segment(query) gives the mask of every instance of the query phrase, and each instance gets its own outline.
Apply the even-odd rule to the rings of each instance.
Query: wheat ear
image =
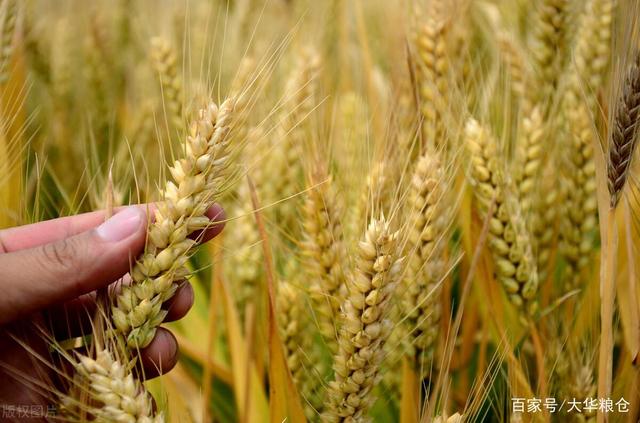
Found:
[[[593,125],[593,118],[599,116],[596,93],[602,88],[610,58],[611,25],[613,4],[613,0],[592,0],[587,4],[577,36],[574,57],[575,64],[567,75],[568,80],[562,105],[569,141],[561,153],[566,159],[570,173],[564,177],[562,186],[565,208],[561,221],[561,251],[568,263],[566,274],[566,290],[580,286],[581,272],[590,262],[590,253],[596,240],[598,223],[597,210],[595,163],[593,147],[596,143]],[[583,81],[587,82],[586,90]]]
[[[143,386],[133,375],[131,368],[125,365],[108,350],[99,350],[95,359],[80,355],[75,365],[76,372],[76,381],[74,387],[82,390],[76,393],[80,396],[87,394],[91,404],[88,410],[78,406],[78,399],[70,397],[63,398],[63,412],[71,418],[71,414],[88,412],[96,422],[150,423],[160,423],[166,421],[162,412],[156,414],[153,409],[152,398]],[[77,410],[69,414],[71,410]]]
[[[225,242],[228,246],[228,265],[224,267],[228,274],[228,279],[234,281],[232,287],[237,308],[243,318],[247,304],[253,303],[262,275],[262,257],[260,245],[260,235],[258,229],[255,225],[252,213],[253,209],[248,184],[244,183],[237,188],[237,203],[231,211],[231,216],[241,217],[233,222],[233,226],[225,237]]]
[[[530,50],[534,65],[537,91],[535,102],[543,102],[548,103],[548,99],[552,97],[558,81],[558,76],[563,67],[563,63],[568,45],[568,30],[567,26],[569,13],[569,0],[538,0],[530,40]]]
[[[297,283],[303,272],[294,260],[289,260],[285,266],[285,274],[284,279],[278,281],[276,302],[278,314],[277,319],[285,351],[288,367],[292,375],[293,380],[302,398],[306,400],[305,412],[308,418],[312,417],[320,405],[315,400],[311,365],[315,365],[312,360],[313,338],[309,336],[311,325],[306,306],[306,300],[302,286]]]
[[[447,230],[448,224],[446,218],[449,206],[446,201],[446,192],[445,175],[438,155],[434,152],[428,152],[418,159],[410,184],[408,202],[409,233],[406,248],[407,267],[402,284],[403,289],[400,298],[401,313],[407,313],[407,318],[403,320],[403,331],[402,341],[408,345],[409,355],[413,361],[415,370],[425,377],[429,370],[440,325],[442,281],[447,272],[446,257]]]
[[[8,78],[8,70],[13,50],[13,46],[14,34],[16,26],[17,16],[17,1],[13,0],[4,0],[3,5],[2,13],[0,17],[1,30],[0,35],[0,84],[4,83]]]
[[[166,39],[159,37],[154,37],[151,41],[151,56],[155,70],[159,76],[164,103],[168,113],[168,117],[169,121],[175,128],[180,129],[183,125],[183,115],[182,84],[178,74],[177,60],[175,51]]]
[[[616,0],[589,0],[586,5],[576,38],[575,46],[574,61],[577,73],[581,80],[587,83],[588,94],[594,98],[597,91],[603,87],[610,59],[613,13],[615,6]]]
[[[437,0],[429,3],[429,8],[425,13],[425,20],[419,24],[415,34],[415,48],[417,53],[418,61],[416,68],[417,85],[420,102],[420,109],[422,117],[422,129],[423,143],[436,143],[436,145],[443,145],[446,136],[443,118],[449,105],[448,98],[448,91],[450,87],[450,61],[448,55],[448,39],[450,27],[450,23],[444,12],[445,6],[441,0]]]
[[[346,293],[343,267],[346,262],[346,250],[343,238],[339,198],[335,193],[332,180],[324,171],[318,170],[310,177],[310,186],[315,188],[309,192],[303,207],[303,228],[304,236],[301,249],[305,259],[307,272],[311,278],[310,294],[314,307],[320,332],[331,350],[335,352],[337,347],[336,340],[336,326],[338,322],[339,308]]]
[[[287,81],[285,89],[285,99],[281,115],[274,139],[276,143],[270,156],[270,163],[269,174],[275,177],[262,185],[265,195],[269,202],[274,202],[289,199],[278,206],[276,211],[281,222],[281,226],[289,229],[297,227],[294,221],[296,205],[290,198],[300,191],[303,173],[302,168],[299,160],[303,152],[303,147],[309,131],[309,118],[315,106],[315,101],[318,89],[317,77],[320,65],[320,57],[311,49],[303,52],[299,58],[297,66],[293,70]]]
[[[343,314],[338,337],[338,351],[334,358],[335,380],[329,383],[327,409],[323,415],[323,422],[361,422],[367,420],[367,413],[374,400],[373,389],[379,379],[379,367],[383,358],[383,346],[391,330],[391,323],[387,318],[389,311],[389,302],[402,270],[402,259],[399,258],[397,242],[398,233],[391,231],[389,224],[383,216],[380,220],[372,219],[359,246],[355,272],[348,284],[348,294],[342,305]]]
[[[494,259],[494,269],[497,279],[502,285],[512,303],[530,315],[535,313],[537,309],[538,278],[536,264],[533,258],[531,238],[524,221],[521,206],[517,199],[516,191],[511,180],[506,177],[495,140],[489,131],[471,117],[465,127],[466,144],[471,156],[470,178],[482,217],[484,218],[493,202],[495,211],[490,218],[489,229],[489,246]]]
[[[636,53],[634,61],[629,67],[622,91],[621,97],[618,101],[610,138],[609,151],[609,157],[607,169],[608,179],[608,188],[610,196],[610,208],[616,208],[628,177],[629,169],[637,143],[637,125],[640,114],[640,53]]]
[[[193,248],[196,242],[188,237],[190,233],[208,226],[211,222],[204,214],[219,196],[230,174],[231,158],[230,133],[233,124],[235,99],[230,97],[219,107],[212,103],[200,110],[198,118],[192,125],[185,147],[185,156],[169,168],[174,181],[167,182],[162,193],[165,200],[158,204],[155,214],[155,221],[150,225],[145,252],[133,267],[131,274],[133,281],[132,286],[123,286],[112,309],[112,317],[117,329],[126,336],[128,345],[132,348],[141,348],[151,343],[157,327],[165,317],[166,311],[161,309],[162,303],[172,297],[177,288],[177,282],[190,273],[185,266],[188,252]]]

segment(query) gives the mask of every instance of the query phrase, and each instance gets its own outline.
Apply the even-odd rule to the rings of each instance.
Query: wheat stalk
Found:
[[[112,317],[117,329],[126,336],[128,345],[132,348],[141,348],[149,344],[153,338],[157,327],[164,319],[167,312],[161,309],[162,303],[172,297],[177,288],[177,281],[190,274],[186,267],[187,254],[194,246],[196,242],[187,236],[195,230],[206,228],[211,222],[204,214],[220,194],[226,183],[230,173],[232,147],[229,134],[233,125],[235,98],[228,98],[219,108],[213,103],[200,110],[198,118],[192,125],[185,147],[185,156],[169,168],[174,180],[167,182],[162,192],[164,201],[160,203],[155,211],[155,220],[150,226],[144,255],[136,263],[130,272],[134,283],[130,286],[123,286],[117,297],[117,304],[112,307]]]
[[[382,216],[379,220],[372,219],[358,248],[358,254],[355,272],[347,284],[348,294],[342,305],[343,314],[338,337],[338,351],[334,358],[335,379],[330,382],[328,390],[328,406],[322,417],[325,422],[362,422],[367,420],[366,415],[374,400],[373,390],[379,379],[379,368],[384,355],[383,346],[391,330],[391,323],[387,318],[389,310],[389,301],[401,273],[402,259],[398,259],[397,232],[392,232],[386,219]]]
[[[511,302],[529,315],[534,314],[537,309],[538,277],[532,250],[531,238],[524,221],[521,207],[511,180],[506,177],[495,140],[490,132],[471,117],[465,127],[466,144],[471,156],[470,178],[479,208],[484,218],[492,203],[495,203],[495,213],[490,217],[489,232],[489,247],[493,255],[496,277],[505,290]]]

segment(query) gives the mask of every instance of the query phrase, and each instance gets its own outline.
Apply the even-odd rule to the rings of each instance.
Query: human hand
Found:
[[[59,340],[85,335],[91,331],[91,321],[96,309],[96,291],[126,277],[132,262],[144,251],[147,223],[147,205],[118,208],[111,218],[104,222],[104,212],[87,213],[4,230],[0,230],[0,381],[0,406],[10,404],[27,405],[48,403],[41,389],[50,385],[55,377],[49,358],[46,336]],[[141,353],[140,361],[146,377],[154,377],[173,368],[177,360],[177,342],[168,330],[159,328],[154,339]],[[169,311],[165,321],[173,321],[184,316],[193,303],[193,289],[185,280],[172,299],[162,306]],[[207,213],[213,225],[203,233],[194,234],[194,239],[204,242],[216,236],[223,228],[224,212],[220,206],[214,204]]]

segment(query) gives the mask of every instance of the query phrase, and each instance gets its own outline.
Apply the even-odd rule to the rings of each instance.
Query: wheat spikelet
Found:
[[[610,196],[610,208],[616,208],[627,179],[630,166],[637,143],[637,125],[640,114],[640,54],[636,53],[633,63],[629,67],[622,91],[621,97],[618,101],[611,133],[609,147],[609,157],[607,169],[608,179],[608,188]]]
[[[310,186],[318,186],[308,193],[303,208],[303,230],[304,236],[301,249],[305,259],[307,273],[311,278],[310,295],[313,303],[319,329],[327,344],[334,352],[336,348],[336,324],[340,306],[345,295],[344,272],[343,267],[346,262],[346,254],[341,223],[341,210],[338,196],[334,191],[331,178],[327,176],[325,171],[318,168],[310,178]]]
[[[343,314],[338,337],[338,351],[334,358],[335,379],[328,385],[328,406],[322,417],[325,422],[368,422],[367,413],[374,399],[372,390],[379,379],[379,367],[383,358],[383,346],[390,332],[391,322],[387,320],[389,309],[389,301],[401,272],[402,260],[398,258],[397,232],[392,232],[388,223],[383,216],[380,220],[372,219],[359,246],[355,273],[348,283],[348,294],[342,305]]]
[[[423,143],[434,143],[441,146],[445,141],[445,127],[443,119],[449,106],[448,93],[450,86],[449,76],[450,70],[450,61],[448,55],[447,39],[449,35],[450,23],[445,14],[443,2],[437,0],[428,3],[428,9],[424,11],[424,21],[420,23],[416,31],[414,42],[418,60],[416,68],[417,88],[420,100],[420,109],[422,116],[422,129]]]
[[[510,180],[506,178],[500,160],[495,140],[489,131],[472,118],[467,123],[465,129],[466,144],[471,156],[471,164],[470,177],[476,199],[483,218],[493,202],[495,206],[489,225],[489,239],[488,243],[494,259],[494,269],[497,279],[502,285],[512,303],[523,310],[527,314],[535,314],[537,307],[538,279],[536,266],[532,252],[531,238],[524,221],[521,206],[517,199],[515,191]]]
[[[200,111],[198,118],[192,125],[186,141],[185,156],[176,162],[170,169],[174,181],[167,182],[162,193],[164,199],[155,212],[155,221],[150,225],[145,253],[136,263],[131,272],[133,282],[132,286],[123,286],[116,305],[112,308],[112,317],[117,329],[126,336],[128,345],[132,348],[147,346],[153,338],[156,328],[165,317],[167,311],[161,310],[162,303],[172,297],[177,288],[177,282],[189,273],[185,266],[189,250],[195,245],[195,241],[188,238],[189,234],[210,224],[205,212],[221,193],[229,176],[231,163],[230,131],[232,130],[235,102],[232,97],[223,102],[219,109],[213,102]]]
[[[95,359],[80,355],[75,366],[77,372],[74,389],[79,389],[76,398],[66,397],[62,399],[63,412],[68,417],[88,411],[93,421],[105,423],[111,422],[144,423],[158,423],[166,421],[162,413],[154,413],[151,396],[134,376],[130,368],[126,366],[109,350],[104,349],[97,352]],[[82,397],[86,393],[90,402],[87,406],[78,404],[78,397]]]
[[[5,0],[2,5],[0,17],[1,30],[0,35],[0,84],[4,83],[8,78],[8,74],[10,62],[13,51],[14,34],[16,26],[18,10],[17,1],[13,0]]]
[[[535,98],[536,102],[547,102],[552,96],[557,85],[558,77],[563,67],[568,43],[568,35],[569,0],[538,0],[536,7],[530,42],[530,50],[534,65],[537,91]]]
[[[448,224],[447,219],[448,205],[445,197],[447,189],[444,179],[445,175],[438,155],[434,152],[428,152],[418,159],[410,184],[408,202],[408,210],[409,231],[406,252],[407,265],[405,275],[403,279],[400,306],[400,312],[407,314],[402,327],[404,334],[401,339],[406,345],[416,371],[423,377],[430,369],[440,325],[442,281],[447,272],[446,257],[445,252],[447,239],[445,235]]]
[[[155,70],[159,76],[164,103],[166,108],[169,121],[175,128],[182,128],[183,124],[183,115],[182,84],[178,74],[176,52],[165,38],[155,37],[151,39],[151,56]]]

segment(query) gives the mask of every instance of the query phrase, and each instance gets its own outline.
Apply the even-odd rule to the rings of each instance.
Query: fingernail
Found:
[[[100,225],[96,230],[99,237],[108,242],[116,242],[124,239],[136,232],[142,223],[143,212],[137,207],[129,207],[120,212],[119,212]]]

